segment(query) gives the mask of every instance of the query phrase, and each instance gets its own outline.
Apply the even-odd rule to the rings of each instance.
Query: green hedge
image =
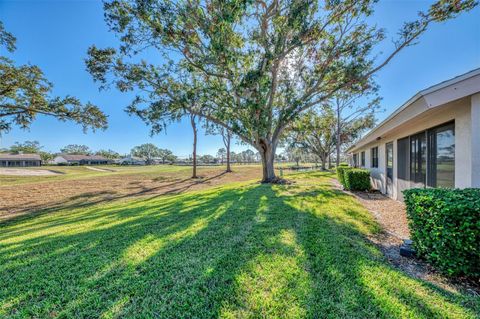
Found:
[[[349,190],[360,191],[366,191],[370,189],[370,171],[363,169],[351,169],[343,171],[344,178],[345,188]]]
[[[433,264],[441,271],[451,276],[464,275],[480,278],[480,189],[411,189],[403,192],[407,211],[412,240],[417,253]]]
[[[350,170],[353,168],[348,166],[339,165],[336,169],[337,173],[337,177],[341,185],[345,188],[346,188],[344,177],[344,173],[346,170]]]

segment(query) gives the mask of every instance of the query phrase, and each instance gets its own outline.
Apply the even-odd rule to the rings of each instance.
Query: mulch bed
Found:
[[[392,199],[384,195],[377,191],[365,192],[354,192],[343,190],[341,186],[337,180],[333,180],[334,187],[357,198],[357,199],[366,209],[370,211],[382,228],[383,232],[369,238],[373,243],[377,245],[391,264],[395,267],[405,272],[413,277],[421,279],[440,287],[448,291],[455,292],[461,290],[475,296],[480,296],[480,283],[464,278],[450,279],[437,272],[434,268],[424,261],[417,258],[407,258],[400,255],[400,247],[404,239],[408,239],[410,235],[408,227],[408,223],[404,203]]]

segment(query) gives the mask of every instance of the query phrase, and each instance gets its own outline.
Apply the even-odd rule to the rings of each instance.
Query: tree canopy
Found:
[[[15,144],[11,146],[9,150],[12,154],[27,153],[33,154],[41,152],[42,148],[43,148],[38,141],[26,141],[22,143],[18,142],[15,142]]]
[[[375,49],[386,37],[386,31],[380,27],[368,24],[367,19],[374,12],[376,0],[315,1],[311,0],[214,0],[208,1],[112,0],[104,4],[106,21],[112,31],[119,35],[121,42],[118,48],[90,48],[86,67],[103,88],[113,84],[122,91],[136,91],[136,96],[127,110],[148,116],[148,122],[157,128],[165,124],[165,120],[180,110],[198,115],[209,121],[227,128],[245,142],[256,148],[262,157],[264,183],[276,180],[273,163],[279,139],[284,129],[304,112],[329,101],[340,89],[358,93],[369,89],[372,76],[403,49],[412,45],[431,23],[445,21],[473,8],[477,3],[472,0],[439,0],[418,15],[416,20],[405,23],[398,33],[393,51],[378,58]],[[144,51],[156,51],[163,59],[141,60]]]
[[[9,131],[14,124],[22,128],[28,128],[39,114],[53,116],[62,121],[70,120],[82,125],[84,130],[88,128],[95,129],[105,129],[107,126],[107,117],[98,107],[90,103],[82,104],[78,98],[72,96],[60,97],[50,97],[53,86],[45,77],[43,73],[39,67],[34,65],[22,65],[18,66],[10,59],[0,54],[0,131]],[[2,22],[0,20],[0,50],[3,46],[7,51],[12,52],[16,49],[15,45],[16,39],[13,35],[5,30]]]
[[[60,149],[60,152],[64,154],[75,155],[89,155],[92,153],[89,147],[85,145],[77,144],[70,144]]]
[[[103,149],[95,152],[95,156],[96,155],[102,156],[108,159],[116,159],[120,158],[120,154],[117,152],[113,150],[109,149],[107,150]]]
[[[143,158],[146,160],[147,164],[153,164],[153,160],[161,155],[160,150],[158,147],[151,143],[146,143],[135,147],[131,150],[131,155]]]
[[[310,110],[304,114],[291,125],[290,132],[290,146],[299,148],[305,152],[316,155],[321,161],[322,165],[322,169],[326,169],[326,164],[328,157],[332,154],[333,148],[335,145],[335,128],[336,118],[334,112],[329,108],[327,108],[320,113]]]
[[[171,150],[165,149],[159,149],[159,153],[158,157],[161,159],[163,164],[164,164],[167,162],[172,162],[176,161],[177,157],[178,156],[175,156]]]

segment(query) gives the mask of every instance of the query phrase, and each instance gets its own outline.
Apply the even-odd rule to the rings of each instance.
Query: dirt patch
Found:
[[[399,251],[404,239],[409,238],[410,234],[408,227],[408,223],[405,209],[405,205],[401,202],[394,200],[378,192],[352,192],[343,190],[341,186],[337,180],[333,179],[332,182],[335,188],[343,191],[355,197],[366,209],[370,211],[382,228],[382,232],[369,238],[373,243],[377,245],[388,260],[393,266],[407,273],[413,277],[424,280],[444,289],[453,292],[464,291],[475,296],[480,296],[480,286],[466,279],[450,279],[437,272],[434,268],[424,261],[417,258],[407,258],[400,255]]]
[[[258,167],[238,167],[231,173],[225,173],[224,168],[203,168],[198,170],[199,179],[191,179],[189,170],[177,172],[164,172],[153,174],[117,174],[70,180],[65,180],[1,187],[0,208],[0,221],[21,215],[33,213],[33,214],[49,212],[61,209],[75,208],[123,198],[138,197],[144,196],[149,197],[181,193],[186,191],[203,189],[220,185],[231,182],[260,179],[262,170]]]
[[[43,176],[60,175],[61,173],[50,170],[42,169],[30,169],[8,168],[0,168],[0,175],[22,176]]]

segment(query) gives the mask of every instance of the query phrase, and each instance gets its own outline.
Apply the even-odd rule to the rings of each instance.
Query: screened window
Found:
[[[362,151],[361,154],[361,166],[364,167],[365,167],[365,151]]]
[[[405,137],[407,138],[399,139],[397,142],[397,159],[398,165],[397,163],[398,168],[397,175],[399,179],[405,180],[409,180],[409,137]]]
[[[429,138],[429,162],[428,185],[432,187],[448,187],[453,188],[455,184],[455,138],[454,125],[453,123],[429,130],[428,134]]]
[[[410,180],[416,183],[421,183],[425,184],[426,172],[426,136],[425,131],[416,135],[410,137]]]
[[[391,179],[393,179],[393,143],[387,143],[386,146],[386,159],[387,177]]]
[[[371,149],[371,167],[374,168],[378,168],[378,147],[375,147]]]

